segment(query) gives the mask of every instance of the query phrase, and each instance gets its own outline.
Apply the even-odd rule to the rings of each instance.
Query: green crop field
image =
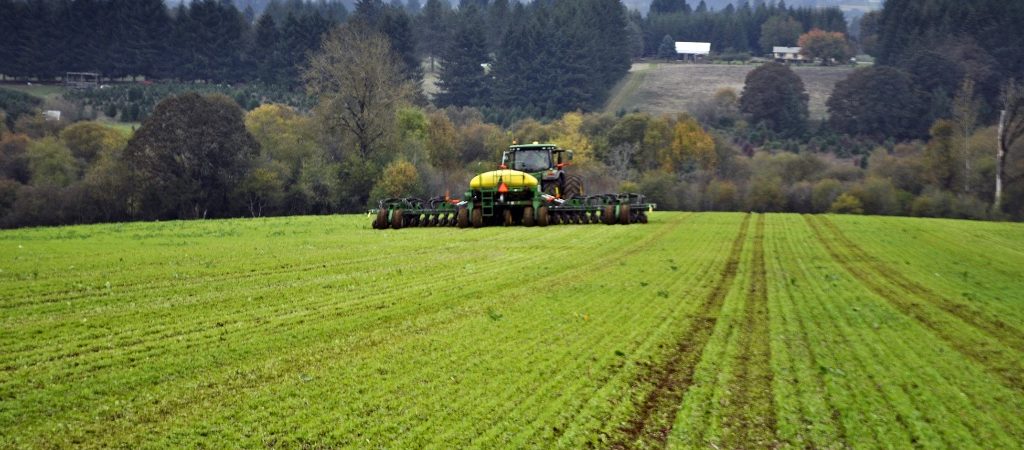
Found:
[[[1022,448],[1024,438],[1024,225],[902,218],[654,212],[648,225],[523,228],[372,230],[365,215],[99,225],[0,231],[0,448],[424,448],[1001,448]]]

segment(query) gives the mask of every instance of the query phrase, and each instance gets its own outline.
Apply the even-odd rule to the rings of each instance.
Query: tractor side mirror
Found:
[[[499,168],[503,169],[507,169],[508,165],[507,166],[508,162],[509,155],[507,151],[503,152],[501,162],[499,166]]]

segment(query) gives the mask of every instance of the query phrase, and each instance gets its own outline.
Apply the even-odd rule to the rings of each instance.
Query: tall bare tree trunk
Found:
[[[1000,118],[998,126],[997,139],[998,139],[996,165],[996,179],[993,212],[997,212],[1001,211],[1002,205],[1002,192],[1005,167],[1005,159],[1007,151],[1005,145],[1004,132],[1005,134],[1007,112],[1005,109],[1000,111]]]

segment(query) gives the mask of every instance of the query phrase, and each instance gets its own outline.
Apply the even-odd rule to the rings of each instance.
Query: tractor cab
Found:
[[[513,145],[503,153],[501,167],[526,172],[541,180],[544,185],[555,183],[560,183],[563,178],[563,169],[567,162],[573,159],[573,150],[566,150],[551,144],[544,144],[534,143],[523,145]]]

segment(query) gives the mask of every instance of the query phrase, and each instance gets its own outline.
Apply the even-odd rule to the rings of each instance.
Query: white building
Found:
[[[781,62],[805,62],[809,61],[805,56],[800,53],[801,47],[783,47],[775,46],[773,49],[773,56],[776,61]]]
[[[697,59],[706,57],[710,52],[710,48],[711,44],[706,42],[675,42],[675,49],[677,54],[680,55],[682,60],[692,60],[696,61]]]

